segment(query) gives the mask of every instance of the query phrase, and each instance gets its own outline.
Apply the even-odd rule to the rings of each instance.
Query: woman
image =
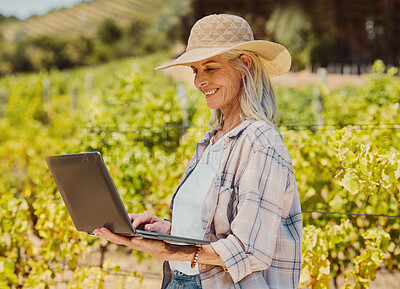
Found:
[[[301,266],[302,221],[300,204],[290,157],[280,134],[276,128],[277,110],[269,78],[289,71],[291,58],[288,52],[282,45],[266,41],[255,41],[250,27],[244,19],[231,15],[222,14],[204,17],[195,23],[191,31],[186,52],[174,61],[156,69],[162,69],[177,65],[188,65],[193,69],[195,86],[204,94],[208,106],[213,112],[209,125],[214,126],[197,145],[196,150],[172,199],[172,223],[161,219],[148,212],[130,215],[134,227],[145,224],[145,230],[209,240],[211,244],[200,247],[172,245],[157,241],[123,237],[114,234],[104,228],[95,231],[96,235],[116,243],[125,245],[164,260],[164,273],[163,288],[297,288]]]

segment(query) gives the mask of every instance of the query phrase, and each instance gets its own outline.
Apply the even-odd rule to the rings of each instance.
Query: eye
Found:
[[[194,73],[196,75],[197,73],[197,69],[192,68],[193,75]]]
[[[206,70],[204,71],[209,71],[210,72],[215,70],[217,68],[208,67],[204,69]]]

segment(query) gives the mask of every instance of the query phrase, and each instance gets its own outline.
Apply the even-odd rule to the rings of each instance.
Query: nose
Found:
[[[198,71],[194,78],[194,85],[200,90],[202,90],[200,89],[208,84],[208,79],[205,74],[199,71]]]

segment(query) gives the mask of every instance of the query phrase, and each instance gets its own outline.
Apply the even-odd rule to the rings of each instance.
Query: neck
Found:
[[[231,130],[240,124],[241,120],[240,115],[238,114],[234,114],[236,115],[224,116],[224,122],[223,126],[220,130],[223,132],[226,132]]]
[[[223,126],[220,130],[224,132],[232,129],[238,125],[241,121],[240,114],[240,107],[238,102],[237,105],[232,106],[229,110],[221,110],[222,113],[224,117],[224,121]]]

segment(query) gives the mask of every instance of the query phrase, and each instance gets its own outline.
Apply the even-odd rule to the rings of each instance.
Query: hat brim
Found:
[[[263,64],[265,67],[270,78],[271,77],[281,75],[289,71],[291,64],[291,56],[287,49],[281,45],[273,42],[261,40],[254,40],[230,47],[226,48],[198,48],[187,51],[176,59],[169,63],[155,68],[156,70],[160,70],[175,66],[181,65],[188,66],[192,63],[210,58],[234,49],[239,49],[251,51],[261,56],[263,60]]]

